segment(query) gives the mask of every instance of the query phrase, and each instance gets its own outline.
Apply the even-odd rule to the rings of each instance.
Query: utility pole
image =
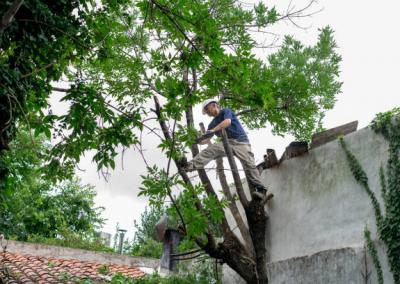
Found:
[[[120,239],[119,244],[119,251],[118,249],[119,254],[123,255],[122,254],[123,242],[125,233],[128,231],[124,229],[118,229]]]

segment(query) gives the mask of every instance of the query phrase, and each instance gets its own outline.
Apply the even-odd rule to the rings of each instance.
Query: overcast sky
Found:
[[[316,42],[319,28],[329,25],[335,32],[335,38],[339,47],[338,51],[342,58],[341,69],[342,93],[337,96],[337,102],[333,110],[328,112],[324,121],[324,128],[331,128],[355,120],[359,120],[359,129],[368,125],[376,113],[386,111],[400,105],[399,83],[400,49],[399,31],[400,27],[400,18],[397,14],[400,10],[400,1],[396,0],[368,1],[321,0],[310,11],[323,10],[300,24],[310,27],[305,31],[284,23],[275,30],[282,34],[292,34],[307,44],[312,44]],[[115,169],[107,183],[96,173],[96,167],[91,163],[89,154],[79,166],[86,171],[78,173],[84,182],[95,185],[97,191],[96,204],[105,207],[104,217],[108,219],[103,231],[114,233],[118,221],[121,228],[128,229],[128,235],[131,239],[134,233],[133,220],[139,218],[146,205],[146,199],[137,197],[141,181],[140,175],[145,173],[145,167],[137,152],[132,150],[126,152],[124,156],[123,171],[120,158]],[[261,161],[266,148],[274,148],[280,157],[285,147],[292,141],[290,137],[285,138],[272,136],[269,129],[264,129],[257,131],[250,131],[249,136],[257,162]],[[156,139],[146,139],[147,149],[146,156],[151,161],[160,163],[160,166],[165,166],[161,154],[156,147]],[[290,1],[279,0],[271,3],[279,3],[278,10],[285,9]],[[206,117],[202,117],[197,107],[197,121],[202,121],[206,124],[211,120]],[[299,1],[293,0],[293,4],[300,8],[305,1]],[[272,2],[266,2],[267,6]]]

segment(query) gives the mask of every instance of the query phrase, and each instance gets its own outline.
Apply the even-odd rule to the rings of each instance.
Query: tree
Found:
[[[92,186],[81,184],[78,178],[74,177],[57,184],[51,179],[46,179],[46,174],[43,170],[43,158],[51,145],[42,136],[32,141],[27,131],[21,131],[10,145],[10,151],[1,157],[1,162],[9,168],[9,175],[4,182],[6,191],[2,196],[2,201],[0,205],[1,219],[0,224],[1,230],[7,237],[25,241],[33,238],[43,240],[70,237],[74,234],[80,238],[93,237],[104,221],[100,216],[102,208],[95,208],[94,200],[95,194]]]
[[[332,30],[328,27],[321,30],[318,43],[314,46],[306,46],[289,36],[284,37],[279,49],[266,58],[258,59],[252,50],[260,45],[251,34],[254,29],[265,35],[273,24],[286,20],[292,21],[305,15],[310,5],[297,11],[290,9],[285,13],[280,13],[273,7],[267,7],[262,2],[249,9],[243,8],[240,1],[229,0],[211,1],[175,0],[145,0],[119,4],[107,0],[80,12],[84,20],[79,23],[96,47],[87,53],[82,53],[72,63],[74,68],[64,70],[71,83],[69,88],[56,90],[67,92],[63,99],[71,104],[68,112],[60,116],[50,114],[41,119],[40,129],[48,129],[63,138],[52,150],[50,165],[75,164],[86,150],[95,150],[94,160],[100,169],[115,166],[114,159],[121,147],[136,147],[141,154],[141,133],[146,130],[160,138],[160,146],[168,159],[167,167],[148,165],[148,174],[143,177],[142,195],[148,196],[151,204],[159,205],[167,198],[171,199],[185,234],[211,256],[225,262],[250,283],[267,283],[265,240],[266,217],[264,207],[265,200],[246,199],[233,157],[228,154],[237,192],[246,214],[240,216],[226,181],[222,161],[218,161],[218,174],[225,197],[218,195],[205,171],[198,170],[200,183],[190,178],[178,162],[190,152],[193,157],[200,151],[195,143],[196,133],[192,107],[207,98],[219,97],[222,105],[230,107],[241,114],[241,118],[249,128],[260,128],[269,123],[276,134],[291,134],[300,139],[306,139],[321,126],[321,120],[326,110],[332,108],[341,85],[338,79],[340,57],[337,53]],[[228,205],[232,211],[245,241],[241,242],[230,229],[223,211]],[[223,235],[223,242],[217,242],[212,224],[217,224]],[[174,186],[182,188],[179,199],[171,193]],[[27,100],[30,104],[42,109],[34,100]],[[159,131],[153,127],[152,120],[158,125]],[[173,173],[172,162],[178,171]],[[76,43],[82,43],[84,39],[77,39]],[[244,224],[247,217],[248,229]]]
[[[60,79],[71,64],[82,56],[87,56],[95,50],[98,44],[89,32],[84,21],[90,21],[94,11],[89,0],[56,1],[36,0],[8,0],[0,2],[0,16],[1,20],[0,27],[0,156],[9,148],[9,144],[15,136],[17,131],[16,126],[18,122],[27,123],[38,133],[45,133],[50,139],[52,126],[48,117],[44,120],[49,106],[48,102],[52,87],[51,83]],[[119,5],[112,1],[103,1],[104,8],[122,5],[127,1],[119,1]],[[8,168],[0,168],[0,181],[6,177]],[[56,168],[57,164],[55,161],[52,167]],[[4,190],[0,186],[0,191]]]
[[[165,206],[157,207],[155,206],[145,207],[145,211],[141,215],[140,222],[134,221],[134,226],[136,230],[135,235],[133,241],[129,244],[128,249],[128,254],[136,256],[144,256],[157,258],[161,258],[162,248],[162,243],[158,242],[154,239],[155,225],[166,212]]]

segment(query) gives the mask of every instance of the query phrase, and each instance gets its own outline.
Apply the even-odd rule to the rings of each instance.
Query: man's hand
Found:
[[[211,135],[211,133],[215,133],[215,131],[211,130],[207,130],[204,135]]]
[[[208,130],[205,134],[197,138],[196,141],[197,144],[204,144],[208,143],[209,140],[213,137],[215,133],[211,130]]]

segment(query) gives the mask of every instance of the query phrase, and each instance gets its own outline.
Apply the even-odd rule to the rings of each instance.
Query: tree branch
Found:
[[[209,65],[210,63],[204,56],[195,44],[192,39],[190,39],[183,29],[179,24],[179,23],[175,21],[175,19],[171,17],[170,13],[173,14],[168,8],[163,6],[156,1],[154,0],[150,0],[172,23],[176,28],[183,36],[189,43],[198,53]]]
[[[155,111],[156,114],[165,139],[171,141],[172,139],[168,130],[168,128],[164,120],[161,115],[161,106],[157,97],[153,96],[156,108]],[[193,187],[189,177],[180,164],[174,159],[174,161],[180,175],[185,183],[191,187]],[[216,244],[215,239],[210,229],[209,229],[207,233],[206,232],[208,243],[207,245],[209,245],[215,248]],[[196,199],[195,204],[196,209],[204,214],[204,209],[202,205],[198,199],[198,197],[193,194],[193,197]],[[196,241],[200,247],[204,247],[205,246],[200,240],[196,240]]]
[[[52,62],[48,64],[39,68],[37,68],[33,70],[29,73],[25,74],[21,76],[21,79],[31,76],[40,72],[41,71],[45,70],[53,66],[56,62]]]
[[[117,107],[109,103],[105,100],[102,102],[112,109],[130,119],[136,114],[134,113],[130,114],[125,112]],[[147,120],[145,120],[141,122],[142,126],[147,129],[152,133],[156,135],[158,138],[162,139],[162,137],[156,132],[151,128],[144,123]],[[69,89],[62,88],[56,87],[52,87],[53,91],[62,92],[67,92],[71,90]]]
[[[68,92],[70,89],[56,87],[52,87],[52,90],[58,92]]]
[[[169,140],[173,140],[174,139],[170,137],[167,126],[166,126],[165,122],[161,117],[161,110],[159,102],[157,97],[155,96],[154,95],[154,99],[156,107],[156,113],[159,120],[160,125],[164,134],[165,139]],[[181,220],[184,231],[186,232],[186,224],[179,208],[174,198],[173,197],[169,188],[167,188],[169,198],[170,198]],[[168,176],[169,169],[171,158],[172,157],[169,157],[167,175]]]
[[[85,44],[80,40],[74,36],[57,27],[45,22],[34,19],[19,19],[16,21],[21,22],[29,22],[47,26],[48,27],[55,30],[68,37],[75,42],[81,46],[88,50],[92,50],[92,48],[91,48]]]
[[[23,3],[23,0],[14,0],[14,1],[9,9],[4,15],[0,23],[0,34],[2,34],[12,21],[14,17],[20,8]]]

